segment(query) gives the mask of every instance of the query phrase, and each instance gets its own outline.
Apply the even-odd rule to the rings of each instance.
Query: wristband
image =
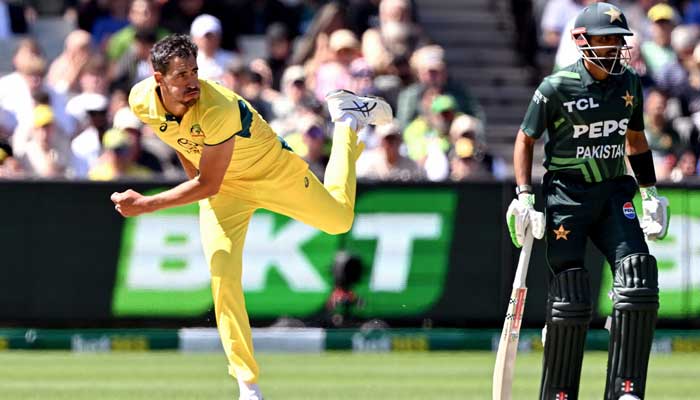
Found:
[[[632,155],[628,155],[628,159],[639,185],[642,186],[650,186],[656,184],[656,179],[651,149],[643,153]]]
[[[532,193],[532,186],[530,185],[524,184],[526,185],[520,185],[516,186],[515,191],[516,196],[518,196],[522,193]]]

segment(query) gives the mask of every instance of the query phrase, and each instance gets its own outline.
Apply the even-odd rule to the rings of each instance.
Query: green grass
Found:
[[[0,398],[4,400],[47,399],[55,400],[106,399],[144,400],[175,399],[237,399],[237,389],[232,379],[226,375],[224,356],[219,354],[184,354],[172,352],[106,353],[102,354],[28,351],[0,351]],[[489,399],[494,354],[486,352],[353,354],[344,352],[332,352],[323,354],[258,354],[262,370],[261,384],[267,400],[364,399]],[[647,399],[700,399],[697,388],[700,372],[699,355],[690,354],[652,355],[647,395]],[[514,399],[537,399],[541,353],[519,354],[514,389]],[[590,352],[585,358],[580,399],[600,400],[602,396],[606,354],[601,352]]]

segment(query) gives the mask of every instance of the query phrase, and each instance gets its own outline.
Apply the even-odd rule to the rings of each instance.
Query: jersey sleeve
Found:
[[[542,136],[542,134],[547,130],[547,121],[548,109],[552,107],[553,90],[550,84],[545,80],[537,88],[530,102],[522,123],[520,127],[527,135],[536,139]]]
[[[636,131],[644,131],[643,104],[643,91],[640,79],[637,75],[633,75],[632,80],[632,85],[634,94],[634,103],[632,113],[628,125],[628,129]]]
[[[202,118],[202,129],[204,132],[204,137],[203,144],[212,146],[223,143],[242,131],[242,123],[240,111],[238,106],[234,104],[229,107],[218,105],[209,109]]]

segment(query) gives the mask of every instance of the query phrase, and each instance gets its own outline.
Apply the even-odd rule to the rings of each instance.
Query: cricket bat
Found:
[[[533,237],[531,232],[528,228],[519,258],[514,280],[513,286],[497,352],[495,367],[493,375],[493,400],[511,400],[512,384],[519,339],[519,335],[527,292],[526,279],[533,242]]]

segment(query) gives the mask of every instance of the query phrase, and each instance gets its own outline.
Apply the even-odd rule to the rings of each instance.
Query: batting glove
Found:
[[[521,248],[528,228],[530,229],[534,238],[540,239],[544,236],[545,224],[545,218],[543,213],[539,212],[534,209],[535,198],[534,194],[526,193],[521,193],[518,198],[513,200],[509,206],[507,211],[506,218],[508,227],[512,241],[515,247]]]
[[[640,224],[647,240],[655,241],[665,238],[667,234],[670,218],[670,213],[669,202],[667,198],[659,195],[655,185],[650,187],[640,188],[642,200],[643,217]]]

